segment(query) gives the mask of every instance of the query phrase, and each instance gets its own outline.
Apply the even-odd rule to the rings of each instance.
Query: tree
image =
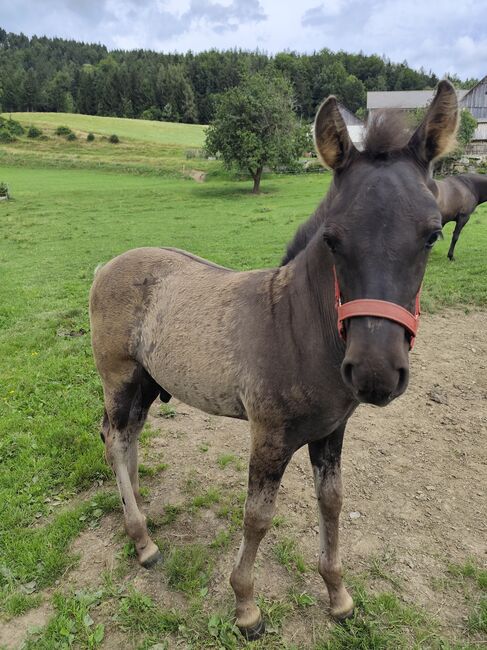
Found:
[[[304,149],[305,131],[295,114],[292,88],[290,82],[281,76],[259,73],[245,77],[240,86],[231,89],[221,95],[217,101],[215,116],[206,133],[206,148],[209,153],[220,154],[227,168],[234,166],[249,172],[254,182],[253,193],[259,193],[261,178],[264,166],[274,167],[280,164],[286,165],[292,163]]]

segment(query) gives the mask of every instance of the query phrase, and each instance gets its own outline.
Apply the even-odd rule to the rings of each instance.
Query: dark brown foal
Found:
[[[328,590],[331,614],[339,620],[351,615],[354,604],[343,583],[338,543],[338,521],[342,500],[340,469],[341,446],[347,421],[360,402],[385,405],[403,393],[408,383],[410,332],[399,319],[372,311],[349,313],[340,334],[337,325],[336,286],[345,305],[386,304],[391,314],[414,312],[415,300],[424,275],[429,250],[441,232],[441,215],[428,183],[431,162],[448,150],[457,128],[458,111],[456,94],[450,83],[442,82],[423,122],[407,141],[398,140],[397,124],[384,118],[370,124],[364,151],[356,151],[333,96],[319,108],[315,124],[316,149],[323,162],[334,170],[334,181],[322,208],[322,222],[309,238],[300,238],[285,267],[237,273],[182,251],[166,248],[143,248],[129,251],[106,264],[95,277],[90,296],[90,315],[94,356],[103,384],[105,405],[104,434],[107,458],[115,473],[124,509],[126,531],[135,543],[140,564],[149,568],[161,555],[149,536],[138,502],[137,441],[150,405],[158,395],[166,402],[173,396],[208,413],[246,419],[250,422],[251,448],[243,539],[230,580],[236,596],[237,625],[249,639],[263,632],[261,613],[254,599],[254,563],[259,544],[271,525],[282,475],[295,450],[308,444],[319,507],[321,553],[318,567]]]

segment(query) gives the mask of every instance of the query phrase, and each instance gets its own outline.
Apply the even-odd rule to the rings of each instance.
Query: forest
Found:
[[[68,40],[9,33],[0,28],[0,110],[5,112],[26,111],[70,112],[92,115],[152,119],[164,121],[207,124],[212,120],[217,95],[239,84],[246,75],[263,70],[286,76],[293,85],[297,113],[304,119],[312,119],[319,103],[329,94],[334,94],[351,110],[359,115],[363,114],[366,103],[366,93],[370,90],[417,90],[434,87],[439,80],[434,73],[411,69],[406,62],[395,63],[376,55],[335,53],[325,48],[311,54],[283,52],[272,55],[260,51],[230,50],[225,51],[211,50],[198,53],[162,53],[144,50],[126,51],[109,51],[105,46]],[[455,79],[456,85],[470,87],[476,81]]]

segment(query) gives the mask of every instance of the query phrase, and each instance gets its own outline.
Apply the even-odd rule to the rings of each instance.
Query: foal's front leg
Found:
[[[250,457],[248,491],[244,516],[244,535],[230,579],[236,598],[236,623],[248,640],[259,638],[266,629],[259,609],[254,600],[254,577],[253,568],[259,545],[271,525],[275,510],[277,495],[282,476],[292,454],[281,441],[282,437],[279,432],[275,434],[264,430],[253,423],[252,427],[252,448]]]
[[[320,545],[319,571],[325,582],[329,594],[331,614],[336,620],[344,620],[352,615],[354,607],[353,601],[344,586],[342,576],[342,567],[339,552],[339,516],[342,505],[342,486],[340,461],[345,425],[342,425],[326,438],[309,444],[309,453],[314,473],[315,487],[319,509]]]

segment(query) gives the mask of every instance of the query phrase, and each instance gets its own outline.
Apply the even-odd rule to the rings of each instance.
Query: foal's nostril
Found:
[[[396,390],[396,394],[399,395],[403,393],[407,387],[409,374],[408,369],[403,367],[398,370],[399,378]]]
[[[346,362],[344,361],[342,365],[342,375],[344,380],[348,386],[353,387],[353,364],[350,362]]]

